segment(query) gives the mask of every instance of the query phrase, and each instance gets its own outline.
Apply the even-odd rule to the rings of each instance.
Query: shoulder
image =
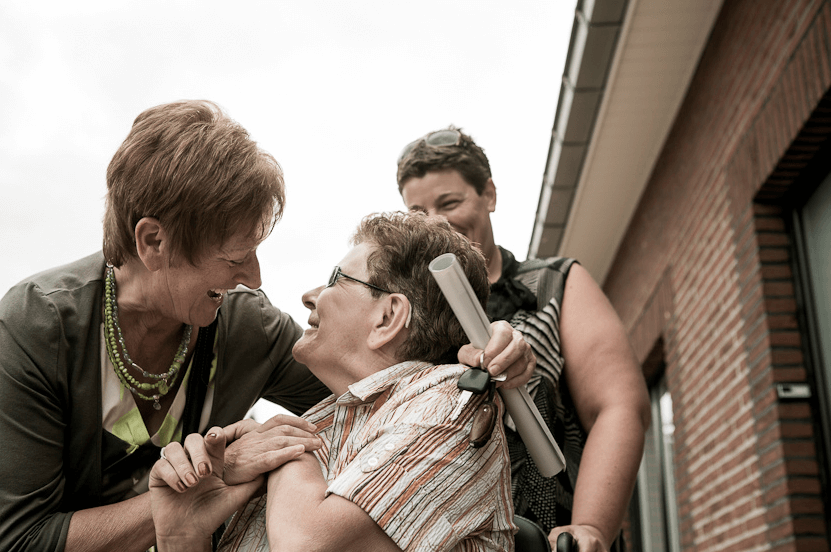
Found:
[[[259,329],[268,333],[274,331],[290,329],[295,333],[300,331],[299,325],[287,314],[272,304],[262,289],[253,290],[241,286],[228,292],[226,299],[220,310],[220,316],[226,319],[231,328],[247,330]]]
[[[99,252],[77,261],[38,273],[23,280],[8,290],[0,303],[0,318],[7,320],[16,318],[27,324],[31,324],[39,314],[44,315],[50,312],[64,317],[81,316],[82,313],[94,308],[103,292],[103,269],[105,265],[103,254]]]
[[[457,385],[459,378],[469,367],[458,364],[445,365],[415,364],[422,367],[416,371],[399,378],[392,385],[390,394],[384,406],[384,410],[388,413],[392,410],[399,410],[406,415],[397,420],[402,423],[428,426],[443,422],[454,407],[450,405],[458,399],[459,391]]]
[[[519,275],[534,272],[538,272],[547,270],[555,271],[567,276],[573,264],[579,264],[576,259],[568,257],[551,257],[543,259],[530,259],[520,262],[517,274]]]

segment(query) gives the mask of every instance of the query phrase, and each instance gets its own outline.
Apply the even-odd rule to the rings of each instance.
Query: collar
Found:
[[[536,296],[524,285],[515,278],[520,265],[511,252],[499,246],[498,250],[502,256],[502,272],[499,280],[491,285],[489,298],[487,306],[487,314],[491,320],[503,320],[510,321],[518,310],[535,311],[537,306]]]
[[[368,402],[376,396],[390,388],[402,378],[409,376],[422,370],[431,364],[423,361],[405,361],[375,373],[359,381],[348,386],[348,390],[335,401],[339,405],[348,405]]]
[[[519,263],[515,258],[515,257],[509,250],[497,245],[497,247],[501,255],[502,261],[502,268],[500,278],[496,283],[503,280],[511,278],[515,275],[519,267]]]

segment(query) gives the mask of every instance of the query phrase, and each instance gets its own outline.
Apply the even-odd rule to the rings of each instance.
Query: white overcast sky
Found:
[[[285,173],[288,199],[284,218],[259,250],[264,289],[273,302],[306,327],[307,313],[300,300],[302,292],[321,283],[348,249],[348,239],[361,217],[371,212],[403,208],[395,181],[395,159],[403,145],[431,130],[455,124],[471,134],[489,156],[498,193],[497,210],[493,217],[497,242],[525,258],[535,215],[576,0],[504,1],[279,1],[121,2],[4,0],[0,6],[0,293],[29,274],[77,259],[101,248],[106,166],[139,113],[150,106],[180,99],[204,98],[217,102],[281,163]]]

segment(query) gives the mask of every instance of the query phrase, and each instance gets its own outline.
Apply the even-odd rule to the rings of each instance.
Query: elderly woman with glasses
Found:
[[[480,394],[455,413],[460,397],[459,378],[468,368],[455,363],[457,351],[468,339],[427,267],[436,256],[454,252],[482,306],[487,301],[488,289],[484,259],[479,251],[443,221],[420,214],[390,213],[365,218],[353,238],[354,247],[333,271],[328,283],[307,292],[302,299],[310,310],[309,327],[292,351],[334,393],[303,416],[316,427],[323,446],[279,467],[268,476],[268,494],[246,504],[233,518],[219,545],[219,551],[302,550],[380,551],[513,550],[513,531],[509,464],[502,425],[493,423],[503,410],[499,395]],[[217,427],[205,440],[193,435],[183,448],[174,445],[151,473],[151,494],[159,545],[162,550],[209,550],[207,536],[243,502],[246,493],[222,480],[222,436]],[[187,490],[181,479],[201,461],[211,464],[212,473]],[[482,424],[490,422],[491,433],[479,434]]]
[[[213,426],[223,427],[223,439],[231,442],[225,456],[225,480],[230,484],[243,483],[320,444],[313,425],[297,417],[279,416],[262,425],[242,419],[256,400],[265,397],[299,415],[325,397],[329,391],[290,351],[303,332],[290,317],[271,305],[262,291],[257,249],[281,217],[284,203],[283,173],[273,157],[258,147],[245,130],[209,101],[183,101],[153,107],[140,114],[108,167],[103,251],[30,277],[9,290],[0,303],[0,440],[3,444],[3,460],[0,464],[0,550],[147,550],[155,540],[147,483],[149,472],[162,447]],[[530,375],[529,353],[509,328],[496,328],[499,337],[487,353],[521,381]],[[464,361],[478,362],[473,348],[460,351]],[[182,485],[197,484],[196,474],[188,474]]]

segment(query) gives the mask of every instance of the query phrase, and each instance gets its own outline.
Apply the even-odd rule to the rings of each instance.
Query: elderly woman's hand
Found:
[[[508,389],[520,387],[529,381],[536,365],[536,359],[530,347],[524,340],[521,333],[513,329],[506,321],[496,321],[491,324],[492,335],[484,351],[475,348],[469,344],[464,346],[459,350],[458,358],[461,363],[471,366],[480,366],[487,369],[491,375],[505,374],[507,379],[496,386]]]
[[[250,481],[262,474],[273,470],[297,456],[291,450],[297,445],[302,445],[304,451],[310,452],[320,448],[322,442],[314,433],[317,427],[302,418],[290,415],[277,415],[262,424],[249,419],[238,422],[223,429],[225,438],[229,444],[225,453],[225,482],[230,486]]]
[[[222,478],[224,467],[225,435],[220,427],[211,429],[204,439],[198,433],[187,436],[184,446],[174,442],[164,447],[162,457],[152,468],[149,479],[152,512],[158,545],[166,550],[210,550],[211,536],[223,521],[246,502],[263,484],[264,478],[260,477],[238,486],[228,486]],[[284,450],[296,457],[304,452],[302,446],[295,446]]]

